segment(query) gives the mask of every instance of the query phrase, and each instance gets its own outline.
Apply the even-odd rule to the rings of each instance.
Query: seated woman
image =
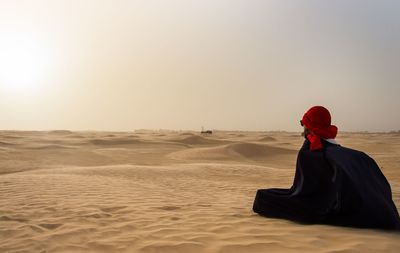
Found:
[[[361,227],[388,229],[400,229],[400,218],[392,197],[390,185],[374,160],[363,152],[343,147],[337,144],[335,139],[337,132],[337,127],[331,124],[331,117],[329,111],[321,106],[314,106],[304,114],[300,124],[304,127],[304,135],[306,139],[298,154],[294,181],[291,189],[261,189],[257,191],[253,207],[254,212],[267,217],[282,218],[305,223],[314,223]]]

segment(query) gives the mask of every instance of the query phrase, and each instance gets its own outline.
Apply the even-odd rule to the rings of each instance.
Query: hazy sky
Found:
[[[400,0],[360,1],[253,0],[161,0],[157,1],[89,0],[41,1],[0,0],[0,129],[132,130],[141,128],[188,129],[199,130],[202,126],[211,129],[248,130],[300,130],[299,119],[311,105],[324,105],[331,111],[334,123],[341,130],[387,131],[400,129]]]

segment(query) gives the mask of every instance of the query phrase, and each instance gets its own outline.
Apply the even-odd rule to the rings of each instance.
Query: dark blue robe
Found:
[[[309,150],[310,142],[306,140],[299,152],[296,167],[296,171],[293,186],[289,189],[261,189],[257,191],[253,207],[254,212],[267,217],[282,218],[297,221],[303,223],[313,223],[360,227],[388,229],[400,229],[400,218],[392,197],[390,185],[374,160],[365,153],[323,141],[323,149],[315,151]]]

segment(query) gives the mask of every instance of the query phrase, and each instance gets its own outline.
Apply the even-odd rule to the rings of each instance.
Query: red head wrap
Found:
[[[314,106],[307,111],[302,118],[301,123],[312,132],[306,136],[310,143],[310,150],[316,150],[322,148],[321,138],[328,139],[332,139],[336,137],[338,131],[337,127],[331,124],[331,116],[328,110],[321,106]]]

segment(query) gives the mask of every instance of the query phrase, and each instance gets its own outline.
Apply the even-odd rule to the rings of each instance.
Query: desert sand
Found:
[[[400,233],[377,230],[350,228],[321,225],[304,225],[285,220],[264,218],[252,212],[252,204],[257,189],[276,187],[290,188],[293,179],[297,152],[303,141],[299,133],[273,132],[240,132],[216,131],[211,136],[188,131],[151,131],[139,130],[130,132],[0,131],[0,253],[27,252],[47,253],[52,252],[191,252],[229,253],[240,252],[363,252],[400,252]],[[395,203],[400,208],[400,134],[340,133],[337,139],[340,144],[352,148],[363,150],[375,159],[391,184]]]

